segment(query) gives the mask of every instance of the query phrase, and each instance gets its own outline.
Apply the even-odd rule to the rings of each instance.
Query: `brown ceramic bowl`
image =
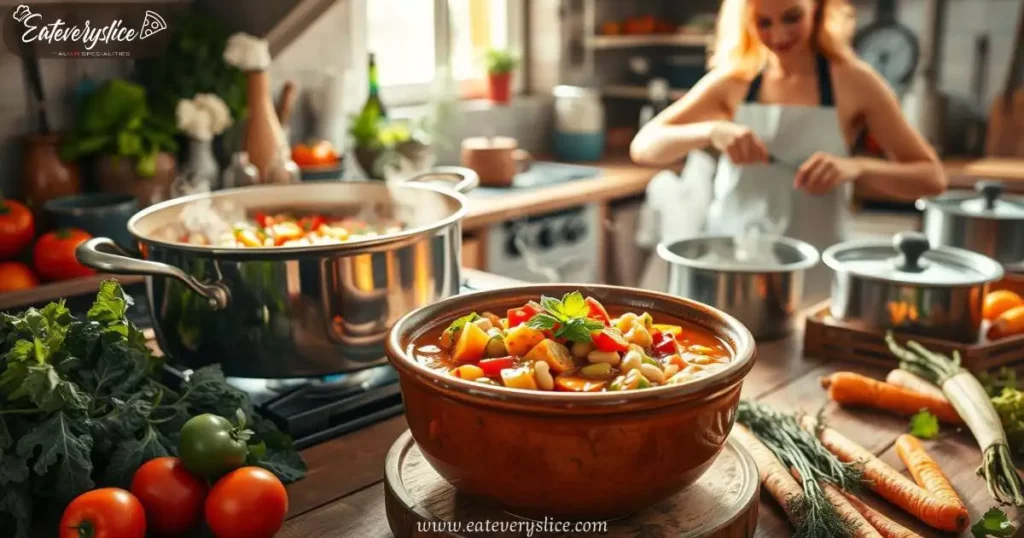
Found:
[[[421,451],[436,471],[461,493],[491,498],[511,513],[530,518],[612,519],[628,515],[658,502],[696,481],[718,456],[733,425],[743,379],[754,364],[755,344],[751,333],[736,319],[711,307],[690,300],[644,290],[607,286],[562,284],[525,286],[456,296],[415,310],[402,318],[391,328],[386,351],[399,373],[408,424]],[[503,312],[544,295],[559,297],[576,289],[601,301],[613,316],[626,311],[643,311],[687,321],[711,331],[731,349],[733,359],[729,366],[707,377],[689,383],[625,392],[577,393],[530,391],[482,384],[453,377],[418,363],[409,352],[414,339],[471,311]]]

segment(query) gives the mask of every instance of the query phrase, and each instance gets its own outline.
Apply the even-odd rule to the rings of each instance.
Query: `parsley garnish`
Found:
[[[544,311],[534,315],[531,319],[526,322],[527,326],[539,330],[553,330],[553,336],[557,338],[563,338],[576,342],[587,343],[591,342],[590,332],[604,328],[604,324],[599,321],[588,319],[589,308],[581,294],[575,291],[565,294],[561,300],[552,297],[542,296],[540,303]]]
[[[911,417],[910,424],[910,433],[914,436],[923,439],[934,439],[939,434],[939,423],[937,417],[923,409]]]
[[[475,312],[463,316],[453,321],[447,329],[452,332],[461,330],[465,325],[474,321],[481,317]]]
[[[990,508],[976,524],[971,527],[971,531],[974,537],[979,538],[983,538],[991,536],[999,538],[1012,536],[1016,530],[1014,526],[1008,519],[1006,514],[1001,510],[997,508]]]

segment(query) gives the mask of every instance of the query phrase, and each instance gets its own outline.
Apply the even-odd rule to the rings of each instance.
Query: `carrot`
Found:
[[[866,504],[854,495],[844,492],[842,492],[848,502],[881,534],[883,538],[922,538],[920,535],[902,526]]]
[[[840,516],[851,524],[855,528],[854,537],[859,538],[883,538],[884,535],[879,532],[870,522],[843,494],[839,489],[832,485],[827,483],[821,483],[826,496],[829,501],[836,509]]]
[[[925,408],[941,420],[948,423],[963,424],[960,416],[948,401],[938,399],[932,396],[880,381],[851,372],[836,372],[829,376],[820,378],[821,386],[829,390],[829,398],[842,405],[860,405],[895,412],[909,417]]]
[[[988,331],[987,336],[988,340],[994,340],[1010,336],[1024,333],[1024,306],[1018,306],[1004,312],[994,319]]]
[[[885,499],[902,508],[923,522],[937,529],[951,531],[960,531],[965,530],[969,522],[968,512],[961,504],[948,502],[933,495],[901,474],[856,443],[831,428],[822,428],[818,433],[821,443],[844,462],[860,462],[863,466],[864,476],[870,488]],[[804,427],[812,432],[816,429],[816,422],[810,417],[804,417]]]
[[[758,470],[761,482],[765,488],[776,500],[786,513],[790,521],[796,522],[801,515],[795,512],[803,497],[803,491],[800,485],[786,469],[770,449],[746,428],[739,424],[735,424],[732,430],[732,434],[743,446],[751,456],[755,463]]]
[[[921,393],[928,394],[936,398],[948,402],[941,388],[922,378],[912,373],[902,369],[894,369],[888,373],[885,381],[890,384],[898,386]]]
[[[918,439],[910,435],[904,434],[897,438],[895,447],[898,455],[907,467],[916,482],[923,488],[935,497],[944,502],[964,508],[963,504],[950,483],[937,464],[927,453]]]

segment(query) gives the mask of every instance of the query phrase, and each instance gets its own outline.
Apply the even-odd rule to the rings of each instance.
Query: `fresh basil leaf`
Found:
[[[1000,538],[1013,536],[1016,530],[1014,526],[1003,511],[997,508],[990,508],[977,523],[971,527],[971,532],[975,538],[995,537]]]
[[[480,316],[475,312],[471,313],[456,319],[450,324],[447,330],[452,332],[461,330],[467,323],[470,323],[480,318]]]
[[[141,438],[129,440],[118,445],[114,451],[104,473],[104,485],[126,488],[130,487],[133,476],[143,463],[155,458],[166,456],[176,453],[176,448],[172,442],[151,426],[147,425]]]
[[[17,454],[23,458],[31,460],[39,450],[31,469],[40,477],[54,476],[53,492],[59,501],[67,501],[95,487],[91,475],[93,468],[91,453],[93,442],[92,437],[86,432],[84,423],[79,419],[74,418],[62,411],[58,411],[34,427],[20,439],[17,445]]]
[[[921,439],[933,439],[939,435],[939,423],[938,418],[926,410],[922,410],[912,416],[910,423],[910,434]]]
[[[561,325],[555,332],[555,336],[559,338],[565,338],[574,342],[585,343],[591,342],[590,333],[592,329],[585,318],[572,318]]]
[[[540,303],[543,309],[548,313],[554,316],[560,320],[563,319],[561,314],[562,310],[562,302],[555,298],[546,296],[541,296]]]
[[[537,313],[526,322],[527,327],[539,330],[549,330],[553,329],[555,325],[559,323],[559,320],[547,313]]]
[[[564,295],[561,302],[561,313],[567,318],[584,318],[589,312],[589,308],[586,303],[584,297],[577,290]]]

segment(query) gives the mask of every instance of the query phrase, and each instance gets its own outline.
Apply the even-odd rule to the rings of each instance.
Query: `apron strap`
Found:
[[[819,87],[820,105],[824,107],[835,107],[833,83],[830,70],[830,64],[827,58],[823,55],[818,54],[816,63],[818,83]],[[760,71],[751,82],[745,100],[746,103],[757,103],[759,100],[759,95],[762,82],[762,74]]]
[[[755,78],[751,81],[745,101],[747,103],[757,103],[759,100],[759,94],[762,82],[762,73],[759,71]]]

